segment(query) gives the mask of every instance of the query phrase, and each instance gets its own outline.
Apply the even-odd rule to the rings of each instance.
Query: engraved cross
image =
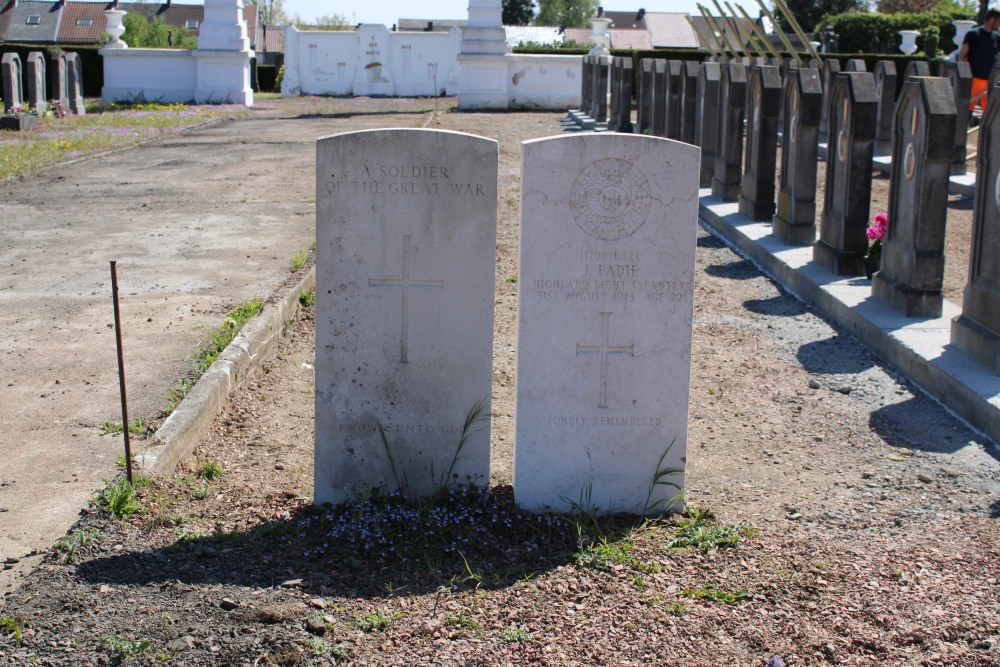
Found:
[[[600,355],[600,391],[598,408],[607,408],[607,376],[608,358],[610,354],[626,354],[634,357],[634,343],[626,345],[609,345],[609,327],[611,312],[601,312],[601,343],[597,345],[590,345],[576,344],[576,355],[583,353],[595,353]]]
[[[409,288],[436,288],[443,289],[444,280],[422,279],[414,279],[410,277],[410,235],[403,235],[403,244],[402,276],[398,278],[368,278],[369,287],[390,287],[402,289],[401,336],[400,353],[400,363],[408,363],[408,326],[409,304]]]

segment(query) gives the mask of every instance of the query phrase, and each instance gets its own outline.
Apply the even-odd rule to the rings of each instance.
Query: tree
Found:
[[[534,20],[535,25],[583,28],[590,28],[589,19],[595,17],[598,4],[598,0],[538,0],[539,11]]]
[[[192,49],[197,48],[197,39],[189,34],[187,28],[179,26],[168,26],[160,17],[151,22],[142,14],[130,12],[122,19],[126,30],[121,39],[132,48],[167,48]]]
[[[502,23],[505,25],[513,25],[526,26],[531,23],[534,13],[532,0],[502,0]]]
[[[296,12],[290,20],[291,24],[302,30],[324,30],[329,31],[352,30],[354,26],[348,23],[347,17],[341,14],[325,15],[320,16],[311,22],[304,19]]]
[[[821,21],[824,16],[842,14],[850,12],[866,12],[868,8],[867,0],[785,0],[786,5],[802,28],[804,32],[812,32],[817,24]],[[781,12],[776,12],[781,28],[785,30],[791,30],[790,26]]]
[[[256,6],[261,24],[269,26],[288,25],[290,21],[288,16],[284,9],[284,0],[248,0],[249,3]]]

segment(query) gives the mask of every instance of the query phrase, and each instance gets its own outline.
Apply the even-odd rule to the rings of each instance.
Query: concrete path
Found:
[[[190,356],[207,334],[222,324],[227,312],[254,297],[267,300],[291,277],[291,257],[314,242],[315,139],[328,134],[379,127],[418,127],[427,124],[434,100],[326,100],[322,102],[299,100],[266,103],[243,119],[228,121],[134,149],[60,166],[0,183],[0,331],[0,564],[0,595],[14,587],[15,575],[38,562],[38,555],[70,528],[96,488],[116,474],[116,459],[124,454],[121,437],[101,436],[103,422],[121,420],[110,280],[109,259],[118,263],[131,420],[154,418],[165,405],[168,394],[191,369]]]

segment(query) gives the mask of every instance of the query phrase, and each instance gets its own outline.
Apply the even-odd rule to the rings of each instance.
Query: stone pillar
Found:
[[[644,58],[640,60],[640,86],[638,98],[637,120],[639,134],[645,134],[652,131],[653,98],[654,94],[655,59]]]
[[[363,65],[356,69],[353,82],[353,93],[357,96],[392,96],[394,91],[391,76],[391,50],[389,46],[389,29],[383,24],[362,24],[357,30],[358,49]]]
[[[633,61],[631,57],[622,57],[618,59],[618,87],[614,94],[618,100],[614,122],[614,131],[622,133],[633,133],[633,128],[631,119],[632,103],[633,75]]]
[[[44,55],[40,52],[30,52],[26,64],[26,68],[28,91],[28,101],[39,116],[43,116],[48,107],[46,68]]]
[[[507,55],[509,51],[502,22],[501,0],[469,0],[468,13],[468,22],[463,32],[461,51],[458,57],[461,68],[461,83],[457,106],[462,109],[484,109],[488,108],[503,109],[509,107]]]
[[[82,62],[78,53],[73,52],[66,54],[66,78],[68,90],[68,100],[69,104],[67,110],[69,114],[81,116],[86,114],[83,92],[82,73]]]
[[[15,52],[9,52],[2,55],[0,62],[0,75],[2,75],[2,93],[5,112],[9,112],[12,108],[23,106],[22,76],[21,61],[19,55]]]
[[[697,86],[700,69],[700,63],[696,61],[686,61],[682,63],[680,116],[679,141],[691,144],[695,144],[695,135],[697,100]]]
[[[668,97],[668,66],[666,60],[655,59],[654,64],[652,111],[652,125],[649,132],[654,136],[666,137],[666,120]]]
[[[984,365],[994,374],[1000,374],[1000,104],[989,103],[980,125],[980,137],[976,164],[977,184],[975,199],[968,283],[965,288],[961,315],[952,321],[951,342]]]
[[[253,106],[253,92],[250,81],[250,60],[253,54],[250,49],[246,23],[243,16],[243,0],[204,0],[204,18],[199,28],[198,47],[193,53],[196,59],[196,78],[195,100],[199,102],[225,102]]]
[[[821,139],[827,139],[829,135],[828,131],[829,125],[828,113],[833,84],[837,75],[841,70],[839,61],[832,59],[825,59],[822,65],[822,80],[824,99],[823,107],[821,111],[820,130]]]
[[[710,187],[714,171],[718,142],[718,124],[720,116],[721,66],[714,62],[700,63],[696,95],[697,103],[695,118],[695,144],[701,148],[700,187]]]
[[[773,66],[754,66],[750,73],[747,113],[745,165],[739,199],[739,212],[756,221],[770,220],[775,212],[775,187],[779,112],[781,104],[781,94],[782,82],[778,68]]]
[[[736,201],[740,193],[742,176],[743,138],[743,129],[747,82],[746,69],[741,62],[729,62],[721,68],[719,121],[717,151],[712,182],[712,195],[726,201]]]
[[[970,66],[967,62],[957,62],[943,61],[939,64],[941,76],[949,80],[953,94],[956,110],[956,118],[954,136],[954,146],[951,167],[951,175],[964,175],[967,171],[967,146],[968,134],[967,130],[971,113],[969,107],[971,95],[972,77]]]
[[[299,61],[298,44],[298,29],[294,26],[285,27],[284,50],[284,76],[281,85],[281,93],[283,97],[295,97],[301,95],[301,84],[298,74]]]
[[[876,95],[878,104],[875,152],[884,155],[889,153],[891,149],[893,114],[895,106],[897,76],[895,62],[884,60],[876,64],[874,72]]]
[[[582,61],[581,90],[581,98],[580,111],[585,114],[589,115],[591,107],[593,90],[592,74],[593,66],[593,58],[589,55],[584,55]]]
[[[909,317],[938,317],[942,314],[945,234],[948,209],[948,184],[954,147],[955,103],[950,83],[944,78],[929,77],[909,79],[905,82],[894,118],[893,165],[890,188],[889,223],[881,260],[881,269],[873,278],[873,295]]]
[[[804,246],[813,245],[816,235],[816,195],[819,125],[823,98],[821,81],[817,69],[790,69],[786,77],[783,101],[784,110],[780,181],[777,212],[773,219],[773,234],[787,245]]]
[[[608,100],[609,82],[610,56],[597,55],[592,57],[593,64],[592,77],[593,90],[590,111],[589,115],[598,123],[605,123],[608,119]]]
[[[820,239],[814,246],[814,261],[836,275],[865,276],[864,258],[867,253],[868,243],[866,232],[869,222],[874,139],[877,106],[873,74],[865,72],[845,72],[838,74],[833,84],[828,108],[829,132],[825,198],[820,229]]]
[[[682,80],[682,71],[683,63],[678,60],[669,60],[666,64],[667,68],[666,75],[666,101],[665,124],[665,134],[666,138],[677,140],[680,136],[681,112]]]

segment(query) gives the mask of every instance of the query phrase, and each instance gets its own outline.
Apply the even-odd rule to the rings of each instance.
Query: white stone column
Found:
[[[295,97],[302,95],[298,68],[299,68],[299,49],[298,29],[294,26],[289,26],[285,28],[284,49],[284,73],[281,85],[281,96],[286,97]]]
[[[501,0],[469,0],[468,23],[463,31],[461,52],[458,59],[461,69],[460,78],[459,109],[509,108],[508,77],[508,48],[502,21],[502,11]]]
[[[250,85],[250,60],[253,54],[249,47],[246,23],[243,16],[243,0],[204,0],[204,20],[199,28],[198,47],[194,52],[197,62],[197,82],[195,98],[199,102],[226,102],[253,106],[253,92]]]

